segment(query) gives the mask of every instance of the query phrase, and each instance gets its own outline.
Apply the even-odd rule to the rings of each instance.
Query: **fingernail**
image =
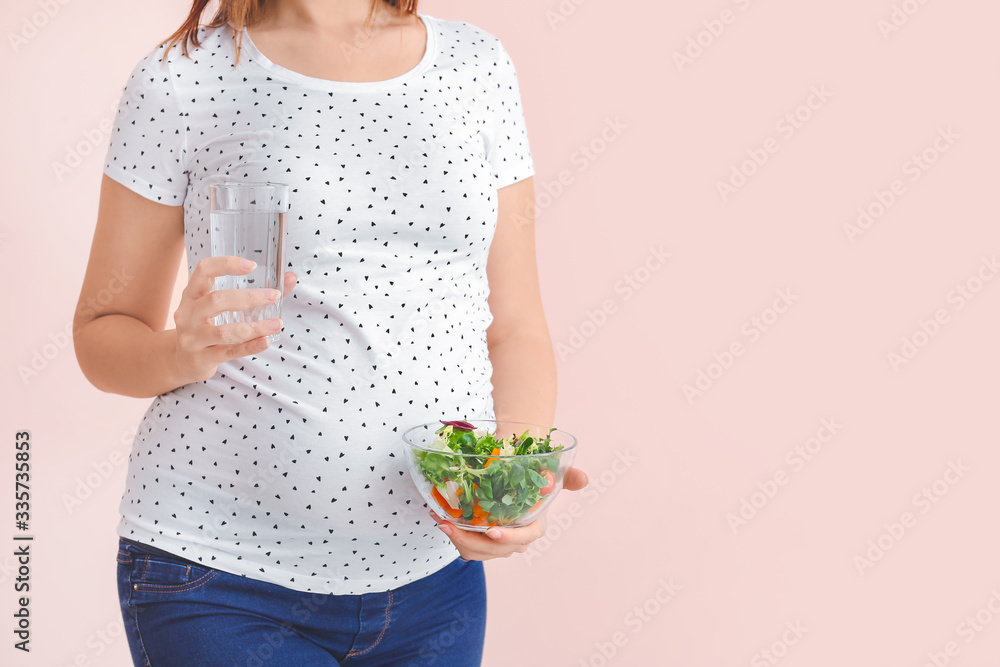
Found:
[[[256,263],[250,260],[246,259],[242,259],[241,264],[241,269],[248,271],[253,270],[257,265]]]
[[[275,319],[273,320],[269,320],[266,327],[268,331],[274,332],[278,332],[282,327],[282,321]]]
[[[278,300],[281,296],[281,291],[274,289],[267,289],[265,292],[265,298],[269,301],[273,302]]]
[[[502,531],[494,527],[490,527],[486,532],[486,535],[495,540],[501,539],[503,535]]]
[[[447,523],[442,523],[437,525],[446,535],[450,537],[453,533],[453,529],[451,525]]]
[[[257,341],[255,345],[256,350],[262,351],[268,348],[270,342],[266,338],[262,338]]]

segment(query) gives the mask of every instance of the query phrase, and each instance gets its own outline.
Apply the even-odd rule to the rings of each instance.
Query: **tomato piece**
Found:
[[[543,496],[547,495],[555,490],[556,480],[552,471],[546,468],[539,471],[540,475],[545,478],[547,482],[546,486],[541,488],[540,493]]]

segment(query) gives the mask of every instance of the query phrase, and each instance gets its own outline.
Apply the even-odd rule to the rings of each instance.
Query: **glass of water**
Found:
[[[289,185],[274,183],[233,183],[210,184],[211,256],[236,256],[254,261],[257,266],[250,274],[235,276],[220,276],[215,279],[214,290],[253,288],[272,288],[283,292],[284,250],[286,219],[289,208]],[[281,317],[281,298],[274,303],[242,311],[226,311],[216,317],[216,325],[261,321]],[[272,344],[278,340],[279,333],[268,335],[268,339]]]

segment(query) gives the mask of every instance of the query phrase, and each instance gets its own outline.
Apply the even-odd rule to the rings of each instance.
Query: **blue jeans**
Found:
[[[118,585],[125,630],[135,666],[156,667],[325,667],[416,666],[473,667],[481,664],[486,618],[486,595],[483,563],[459,558],[432,575],[390,591],[357,595],[306,593],[228,573],[181,559],[147,552],[120,541],[118,555]]]

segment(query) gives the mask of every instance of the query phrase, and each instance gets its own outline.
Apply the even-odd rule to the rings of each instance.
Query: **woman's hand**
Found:
[[[215,317],[225,311],[247,310],[273,303],[293,289],[298,279],[292,271],[284,273],[284,293],[279,293],[277,289],[255,288],[213,291],[215,277],[229,275],[244,275],[251,272],[256,266],[252,261],[231,256],[221,256],[201,259],[193,271],[174,316],[176,331],[175,357],[177,365],[183,376],[195,381],[205,380],[212,377],[221,363],[265,350],[268,346],[267,336],[282,330],[282,321],[276,318],[250,323],[238,323],[218,326],[214,324]]]
[[[510,528],[491,527],[484,533],[462,530],[440,517],[432,510],[431,515],[438,523],[441,530],[448,536],[459,551],[463,560],[478,560],[482,561],[498,558],[506,558],[515,553],[523,553],[527,551],[531,543],[541,537],[544,532],[544,521],[540,519],[522,527]],[[563,489],[574,491],[584,488],[588,482],[587,475],[581,469],[571,467],[566,470],[563,483]]]

